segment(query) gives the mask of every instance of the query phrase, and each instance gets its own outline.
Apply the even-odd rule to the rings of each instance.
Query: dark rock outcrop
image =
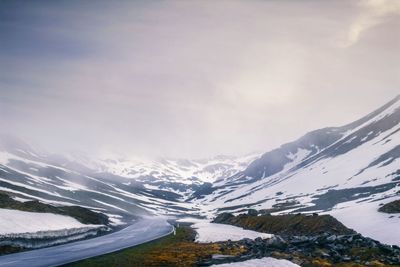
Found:
[[[391,214],[396,213],[400,213],[400,199],[399,199],[386,204],[379,208],[378,211]]]

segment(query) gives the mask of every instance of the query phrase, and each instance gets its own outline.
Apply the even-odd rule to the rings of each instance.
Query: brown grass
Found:
[[[230,249],[225,249],[222,253],[221,245],[217,243],[203,244],[193,242],[195,233],[190,227],[184,226],[177,229],[177,234],[168,236],[156,241],[144,244],[117,252],[85,260],[75,263],[66,265],[70,267],[89,267],[112,266],[121,266],[141,267],[146,266],[185,267],[196,266],[198,263],[211,258],[212,254],[237,255],[243,254],[246,250],[242,247],[233,247]]]

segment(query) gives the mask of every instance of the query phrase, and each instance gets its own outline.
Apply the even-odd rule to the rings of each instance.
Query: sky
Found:
[[[305,0],[181,1],[39,1],[0,0],[0,131],[15,135],[56,153],[78,150],[93,154],[119,153],[130,156],[200,158],[222,154],[241,155],[255,151],[265,152],[300,137],[308,131],[324,127],[345,125],[369,113],[400,94],[400,0],[333,1]]]

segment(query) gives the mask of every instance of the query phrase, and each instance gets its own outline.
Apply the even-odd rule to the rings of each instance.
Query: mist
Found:
[[[367,114],[398,95],[400,91],[400,6],[397,0],[375,1],[115,1],[21,1],[0,1],[0,114],[1,132],[15,135],[53,152],[85,151],[91,154],[121,153],[134,156],[199,158],[221,154],[244,154],[254,151],[267,151],[317,128],[343,125]]]

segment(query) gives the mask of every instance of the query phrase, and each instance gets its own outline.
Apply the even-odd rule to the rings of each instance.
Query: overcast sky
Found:
[[[265,151],[297,138],[308,131],[327,126],[338,126],[352,121],[374,110],[400,93],[400,0],[346,1],[276,1],[88,1],[0,1],[0,131],[15,134],[55,152],[81,150],[93,153],[115,152],[138,156],[204,157],[219,154],[243,154],[254,151]]]

